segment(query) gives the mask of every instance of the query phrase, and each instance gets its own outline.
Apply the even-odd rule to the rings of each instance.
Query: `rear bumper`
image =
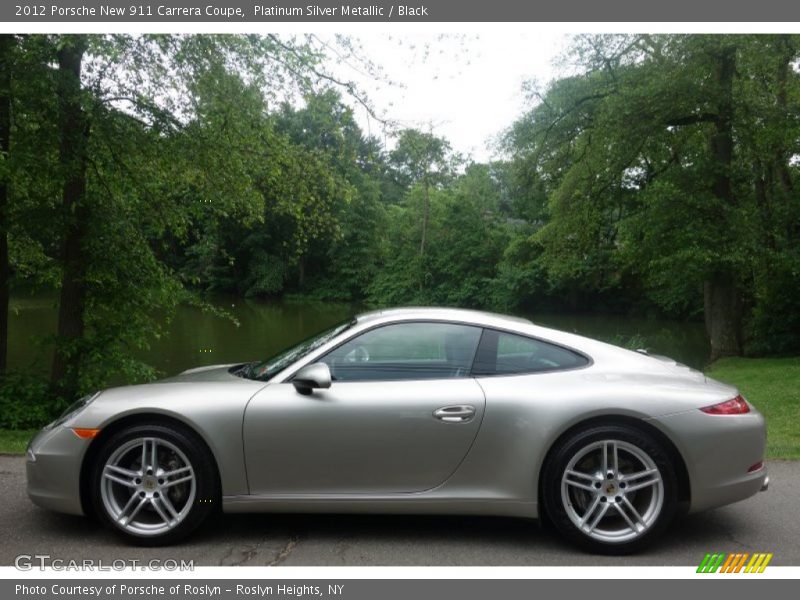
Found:
[[[651,419],[651,423],[663,430],[676,445],[684,460],[690,481],[690,500],[689,513],[725,505],[746,499],[767,488],[769,480],[766,466],[750,472],[750,468],[763,460],[766,443],[766,429],[763,416],[755,410],[743,415],[709,415],[698,410],[693,410]]]
[[[766,467],[761,470],[738,479],[711,486],[705,485],[693,490],[689,512],[696,512],[725,505],[744,500],[756,494],[760,491],[766,491],[765,483],[768,487],[768,477]]]
[[[80,480],[81,462],[90,442],[77,437],[70,429],[59,426],[52,429],[42,430],[29,444],[26,455],[27,494],[33,503],[44,508],[64,513],[80,515],[84,514],[80,494]]]

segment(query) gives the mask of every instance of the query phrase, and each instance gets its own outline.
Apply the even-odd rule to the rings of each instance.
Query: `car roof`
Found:
[[[359,329],[363,330],[373,325],[403,321],[426,320],[458,322],[510,331],[529,336],[579,352],[589,357],[594,364],[605,363],[616,368],[621,364],[635,363],[637,369],[646,370],[662,364],[651,357],[590,338],[576,334],[537,325],[528,319],[483,311],[453,308],[431,307],[400,307],[366,312],[355,317]]]
[[[500,326],[506,325],[511,328],[517,328],[520,324],[531,325],[531,321],[524,318],[484,311],[456,308],[434,307],[397,307],[372,311],[360,314],[356,317],[357,323],[362,324],[384,321],[426,319],[473,323],[477,325]]]

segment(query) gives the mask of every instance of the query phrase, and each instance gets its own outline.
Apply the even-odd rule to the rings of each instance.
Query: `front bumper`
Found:
[[[30,443],[26,452],[27,493],[32,502],[41,507],[59,512],[80,515],[84,514],[81,502],[80,487],[81,464],[90,441],[79,438],[71,429],[61,426],[45,429],[39,432]]]
[[[651,419],[651,423],[663,430],[676,444],[685,462],[690,482],[690,513],[730,504],[750,497],[767,488],[769,481],[766,467],[762,466],[751,473],[750,468],[763,461],[766,444],[766,429],[763,416],[753,409],[748,413],[740,415],[709,415],[698,410],[688,411]]]

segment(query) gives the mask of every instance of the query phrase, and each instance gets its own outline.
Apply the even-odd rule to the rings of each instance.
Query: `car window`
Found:
[[[321,359],[329,366],[333,379],[337,381],[387,381],[468,377],[481,335],[481,328],[449,323],[415,322],[393,324],[370,330],[343,344]]]
[[[487,329],[482,337],[473,368],[473,374],[480,375],[515,374],[576,368],[588,364],[588,360],[584,356],[559,346],[536,339],[510,333]]]

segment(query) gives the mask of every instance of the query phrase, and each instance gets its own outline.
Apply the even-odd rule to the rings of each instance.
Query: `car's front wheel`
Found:
[[[547,513],[559,531],[570,540],[591,551],[607,554],[622,554],[637,551],[654,541],[664,530],[674,515],[677,507],[677,487],[675,471],[661,443],[652,436],[636,428],[628,426],[606,425],[582,430],[562,441],[554,450],[543,472],[543,499]]]
[[[104,521],[131,541],[145,545],[156,545],[172,543],[184,537],[200,525],[215,507],[218,496],[218,482],[213,460],[202,442],[193,433],[172,425],[138,425],[119,431],[106,440],[96,457],[92,474],[92,499],[96,511]]]

